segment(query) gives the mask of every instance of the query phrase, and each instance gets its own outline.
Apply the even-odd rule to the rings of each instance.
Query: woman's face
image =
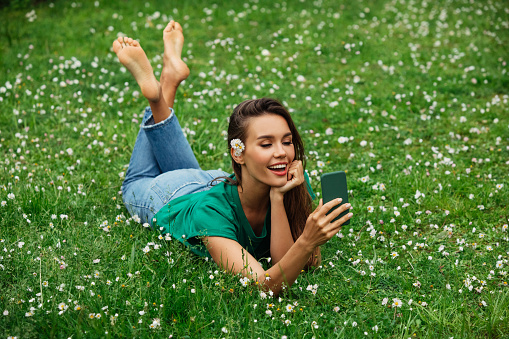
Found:
[[[261,183],[273,187],[279,187],[284,186],[287,182],[287,175],[288,169],[295,157],[295,150],[292,141],[292,134],[287,122],[283,117],[273,114],[266,114],[258,117],[250,118],[247,130],[247,136],[245,142],[245,149],[242,153],[243,166],[242,167],[242,179],[243,185],[253,184],[257,185]]]

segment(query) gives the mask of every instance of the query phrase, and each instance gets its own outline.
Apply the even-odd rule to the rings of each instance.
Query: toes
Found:
[[[119,50],[128,46],[140,47],[140,45],[138,41],[133,39],[134,38],[126,37],[118,37],[113,43],[113,48],[115,52],[118,50]]]
[[[140,45],[138,41],[133,39],[129,37],[119,37],[113,44],[118,43],[120,47],[124,47],[129,46],[139,47]]]
[[[113,43],[113,50],[115,53],[119,53],[117,52],[122,49],[122,47],[121,43],[120,38],[116,40]]]
[[[114,42],[117,42],[119,46],[119,48],[123,48],[124,46],[125,45],[122,37],[118,37],[116,41]]]
[[[177,22],[176,21],[174,26],[175,30],[178,30],[182,32],[183,31],[181,25]]]
[[[166,32],[171,32],[174,28],[174,22],[175,24],[174,20],[171,20],[167,25],[164,30]]]

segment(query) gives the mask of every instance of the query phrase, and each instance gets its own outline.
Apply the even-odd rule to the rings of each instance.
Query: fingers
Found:
[[[294,167],[290,166],[287,173],[287,180],[290,181],[295,177],[295,173],[296,171]]]
[[[333,230],[334,228],[335,230],[334,234],[338,232],[341,228],[343,224],[353,216],[353,213],[348,213],[339,219],[331,223],[330,224]]]
[[[292,162],[289,167],[290,170],[295,169],[302,169],[302,161],[298,160],[296,160]]]
[[[318,207],[310,215],[306,223],[305,236],[309,237],[314,244],[319,246],[330,240],[333,236],[339,232],[343,224],[352,217],[353,213],[349,213],[335,221],[331,221],[344,212],[351,208],[351,205],[347,203],[340,206],[333,211],[332,211],[327,215],[331,208],[338,205],[342,199],[337,198],[323,205],[323,199],[320,199]]]
[[[287,171],[287,184],[280,188],[280,192],[285,193],[294,188],[300,185],[304,182],[304,177],[303,172],[302,163],[299,159],[299,161],[295,161],[290,164]]]
[[[304,181],[302,162],[303,161],[297,160],[295,160],[290,164],[287,175],[287,179],[288,181],[293,180],[300,184]]]
[[[323,204],[323,200],[321,198],[319,206],[315,210],[317,220],[322,218],[326,225],[331,223],[333,219],[334,219],[344,212],[351,208],[351,204],[347,203],[340,206],[332,211],[330,210],[342,202],[342,198],[338,198],[332,200],[325,204]],[[338,226],[340,225],[350,218],[353,214],[351,213],[344,216],[335,222],[333,223],[336,224],[340,220],[344,219]],[[344,218],[349,215],[350,217]]]
[[[351,208],[351,204],[347,203],[345,203],[329,213],[326,217],[329,219],[329,223],[330,223],[337,217],[344,212],[350,209]]]
[[[317,207],[312,213],[313,215],[317,215],[318,216],[321,212],[321,214],[325,215],[326,211],[325,213],[322,213],[324,208],[323,199],[320,199],[319,201],[319,205]],[[331,207],[332,208],[334,205],[331,206]],[[332,202],[327,203],[329,204]],[[327,210],[328,212],[328,209]]]
[[[339,204],[343,200],[340,198],[329,201],[329,202],[323,205],[323,199],[320,199],[319,205],[312,214],[315,222],[319,227],[324,227],[328,225],[334,218],[344,211],[344,207],[346,204],[338,208],[331,212],[329,211]]]
[[[338,205],[342,202],[342,198],[337,198],[330,201],[325,204],[323,204],[323,208],[322,208],[317,212],[321,213],[321,215],[325,216],[331,209]]]
[[[343,224],[353,216],[353,214],[352,213],[348,213],[336,221],[330,222],[324,226],[322,228],[323,233],[326,234],[327,241],[329,240],[341,230]],[[327,216],[328,217],[331,215]]]
[[[323,204],[323,199],[320,199],[317,208],[311,213],[309,217],[311,217],[315,220],[318,220],[320,216],[320,211],[322,210]]]

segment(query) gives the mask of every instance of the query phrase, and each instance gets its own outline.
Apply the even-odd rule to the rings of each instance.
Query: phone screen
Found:
[[[332,208],[329,213],[331,212],[340,206],[348,202],[348,195],[346,175],[345,171],[337,171],[339,172],[326,173],[321,176],[321,181],[323,204],[337,198],[342,198],[342,202],[338,205]],[[333,220],[334,222],[350,212],[349,210],[346,210]],[[342,225],[347,225],[351,222],[348,220]]]

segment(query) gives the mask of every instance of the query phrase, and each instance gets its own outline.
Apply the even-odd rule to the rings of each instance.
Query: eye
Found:
[[[260,146],[264,148],[267,148],[271,146],[273,144],[261,144]]]
[[[282,145],[289,146],[293,144],[293,142],[291,141],[286,141],[282,143],[284,144]]]

